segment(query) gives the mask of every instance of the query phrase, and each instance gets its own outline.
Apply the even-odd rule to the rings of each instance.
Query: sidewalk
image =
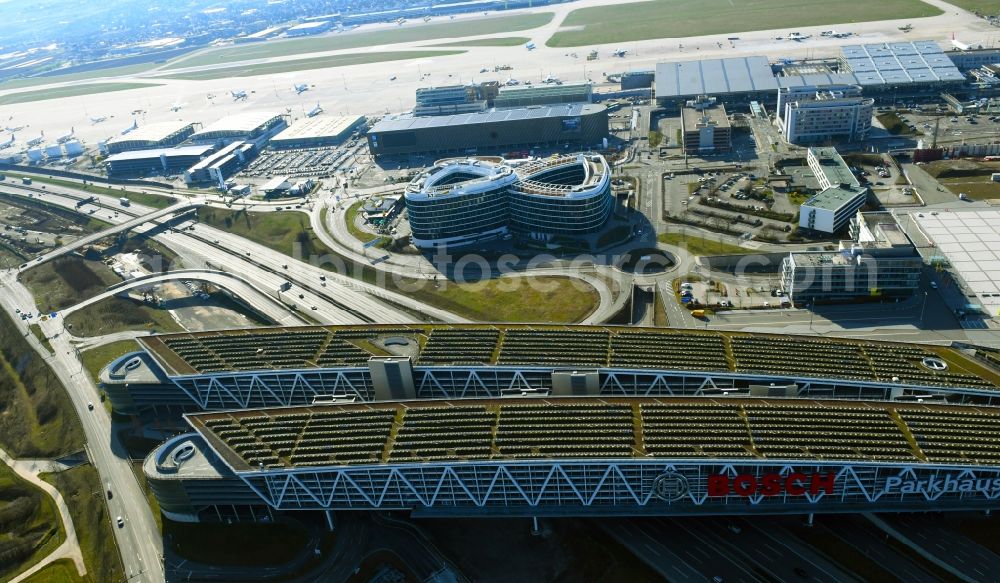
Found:
[[[41,489],[53,498],[60,514],[66,536],[64,542],[51,553],[27,570],[12,579],[9,583],[17,583],[26,579],[51,563],[64,558],[69,558],[75,563],[78,574],[82,577],[87,573],[72,519],[67,506],[59,491],[52,485],[39,478],[37,474],[62,471],[69,467],[53,460],[14,460],[4,450],[0,449],[0,460],[7,465],[20,477]]]

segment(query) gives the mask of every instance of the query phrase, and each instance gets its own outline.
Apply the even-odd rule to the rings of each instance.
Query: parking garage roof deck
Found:
[[[661,459],[928,464],[1000,466],[1000,409],[985,407],[874,402],[775,399],[622,397],[618,398],[530,398],[503,400],[433,400],[301,407],[189,414],[186,419],[233,471],[279,470],[292,468],[451,462],[517,461],[563,459]]]
[[[417,367],[470,366],[660,370],[727,373],[777,377],[843,379],[852,381],[997,390],[1000,380],[998,372],[950,348],[929,345],[806,336],[633,327],[520,325],[516,324],[446,325],[403,325],[331,326],[247,329],[155,335],[137,339],[169,376],[261,371],[365,367],[372,356],[409,356]],[[949,366],[944,370],[932,370],[922,362],[927,357],[939,357]]]

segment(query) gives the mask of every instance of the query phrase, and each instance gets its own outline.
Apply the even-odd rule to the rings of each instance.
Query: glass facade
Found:
[[[483,160],[447,162],[411,183],[405,197],[414,244],[419,247],[468,244],[513,230],[541,234],[581,234],[595,231],[605,224],[612,211],[613,201],[610,186],[610,169],[603,157],[592,155],[574,155],[536,161],[515,169]]]

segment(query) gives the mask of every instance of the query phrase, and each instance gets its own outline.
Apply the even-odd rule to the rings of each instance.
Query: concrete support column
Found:
[[[806,526],[812,527],[814,524],[814,514],[810,512],[807,516]]]
[[[540,533],[540,529],[538,519],[535,515],[532,518],[532,523],[531,536],[538,536]]]
[[[333,511],[329,510],[325,510],[325,515],[328,527],[328,532],[334,532],[336,527],[335,524],[335,519]]]

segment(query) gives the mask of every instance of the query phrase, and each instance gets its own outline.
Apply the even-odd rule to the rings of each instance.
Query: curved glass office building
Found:
[[[536,161],[516,169],[519,179],[508,192],[512,227],[519,231],[543,234],[582,234],[592,232],[603,226],[612,211],[613,203],[610,184],[610,167],[601,155],[581,154],[574,156],[555,157]]]
[[[614,206],[610,186],[610,168],[602,156],[594,154],[578,154],[535,160],[516,166],[496,157],[443,160],[409,184],[405,196],[414,245],[418,247],[459,246],[497,238],[513,231],[539,236],[588,233],[599,229],[607,220]]]
[[[419,247],[433,247],[443,245],[466,244],[497,237],[507,232],[509,217],[506,193],[517,177],[512,168],[498,163],[501,159],[444,160],[413,181],[406,190],[405,199],[411,228],[413,244]]]

